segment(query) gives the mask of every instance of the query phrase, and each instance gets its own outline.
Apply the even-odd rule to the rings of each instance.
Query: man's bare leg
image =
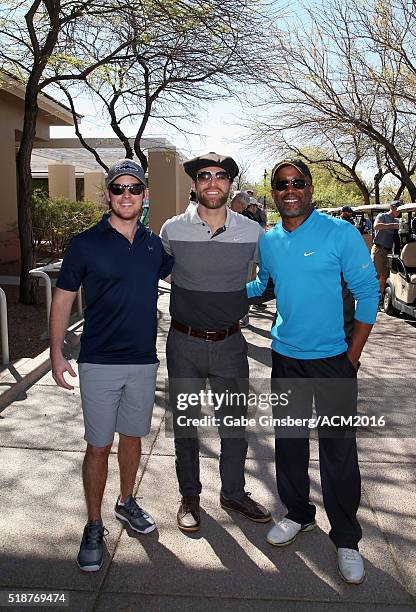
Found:
[[[381,298],[383,298],[385,288],[387,277],[385,276],[380,276],[379,280],[380,288]]]
[[[87,447],[82,468],[84,490],[88,514],[88,521],[101,520],[101,506],[108,473],[108,458],[112,444],[102,447],[97,447],[87,444]]]
[[[127,436],[123,434],[119,434],[118,458],[120,475],[120,501],[124,502],[127,497],[132,495],[141,456],[141,438],[137,437]]]

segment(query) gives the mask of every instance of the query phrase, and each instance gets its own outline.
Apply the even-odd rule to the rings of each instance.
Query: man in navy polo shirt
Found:
[[[88,516],[77,560],[80,570],[97,571],[102,567],[104,529],[101,517],[101,505],[107,477],[108,459],[115,432],[119,433],[118,457],[120,476],[120,494],[115,506],[116,517],[125,522],[137,533],[149,533],[155,529],[154,520],[136,502],[132,495],[141,454],[141,437],[149,433],[154,400],[157,369],[156,342],[158,281],[170,274],[173,258],[165,253],[160,238],[139,223],[145,188],[144,171],[136,162],[126,159],[117,162],[109,168],[106,184],[110,210],[95,226],[73,238],[65,254],[52,305],[50,331],[52,372],[56,384],[65,389],[74,389],[65,379],[64,374],[77,375],[62,353],[62,347],[72,305],[79,287],[83,286],[86,301],[85,320],[78,363],[87,447],[83,464],[83,480]]]

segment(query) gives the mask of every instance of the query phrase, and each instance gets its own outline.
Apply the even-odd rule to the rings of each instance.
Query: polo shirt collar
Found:
[[[198,213],[198,209],[199,205],[194,205],[188,209],[187,213],[189,222],[195,224],[202,224],[207,222],[202,220]],[[224,227],[228,228],[234,219],[233,218],[233,214],[227,206],[226,208],[226,219]]]
[[[103,232],[108,230],[112,230],[114,229],[109,222],[109,218],[111,213],[108,212],[103,214],[102,219],[98,222],[97,227],[100,232]],[[137,221],[138,230],[137,231],[143,230],[144,228],[139,219]]]

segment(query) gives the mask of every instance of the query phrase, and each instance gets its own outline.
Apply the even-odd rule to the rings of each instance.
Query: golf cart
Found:
[[[373,230],[375,217],[381,212],[386,212],[390,209],[388,205],[362,205],[353,208],[355,223],[356,226],[359,230],[369,250],[371,250],[373,242]]]
[[[385,313],[392,316],[397,315],[402,312],[416,319],[416,243],[413,232],[409,231],[409,241],[403,246],[400,256],[396,255],[388,255],[390,273],[386,283],[383,299],[383,305]],[[408,228],[412,227],[411,219],[412,213],[416,215],[416,204],[407,204],[397,208],[403,214],[408,214]]]

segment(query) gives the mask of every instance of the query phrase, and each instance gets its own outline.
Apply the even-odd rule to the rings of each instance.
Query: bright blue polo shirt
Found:
[[[292,232],[286,231],[281,223],[262,236],[259,243],[260,265],[257,279],[247,284],[248,297],[261,295],[266,287],[269,275],[274,282],[278,314],[276,322],[272,329],[272,349],[283,355],[299,359],[318,359],[338,355],[347,350],[344,328],[342,289],[342,276],[356,301],[355,319],[365,323],[374,323],[379,303],[379,285],[369,251],[362,237],[356,228],[346,221],[322,214],[314,210],[306,220]]]
[[[105,214],[100,222],[72,239],[66,251],[56,286],[67,291],[77,291],[82,284],[85,297],[84,325],[78,362],[86,362],[100,364],[149,364],[157,362],[156,347],[158,280],[170,274],[174,259],[164,251],[160,238],[139,222],[133,243],[111,226],[108,220],[109,215]]]

